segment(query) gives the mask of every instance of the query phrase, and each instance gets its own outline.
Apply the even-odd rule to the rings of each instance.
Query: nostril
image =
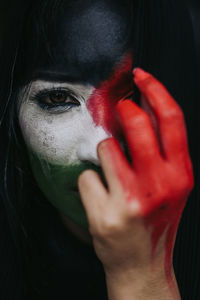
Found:
[[[81,163],[85,165],[91,165],[91,161],[87,160],[83,160],[85,159],[81,160]]]
[[[83,163],[85,165],[91,165],[100,166],[100,163],[97,157],[94,157],[93,156],[89,157],[86,161],[85,159],[81,159],[81,163]]]

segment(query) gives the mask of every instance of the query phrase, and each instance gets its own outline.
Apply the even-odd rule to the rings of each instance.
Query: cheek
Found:
[[[108,137],[104,129],[100,126],[95,125],[85,105],[80,110],[67,112],[59,115],[47,115],[27,106],[22,108],[19,116],[20,124],[25,141],[30,150],[49,162],[58,165],[66,165],[78,163],[83,160],[92,162],[98,165],[97,150],[97,146],[99,142]]]
[[[76,118],[68,118],[64,117],[64,114],[59,116],[47,115],[45,113],[39,112],[35,109],[31,109],[30,107],[25,107],[20,110],[19,117],[20,125],[25,142],[30,150],[50,162],[57,164],[68,163],[74,159],[75,159],[75,151],[79,137],[78,134],[78,128],[71,125],[76,122]]]

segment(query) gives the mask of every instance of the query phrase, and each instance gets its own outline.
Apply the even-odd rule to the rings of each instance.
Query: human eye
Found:
[[[71,109],[80,106],[80,102],[77,98],[70,90],[63,88],[54,88],[50,89],[44,89],[38,92],[31,96],[31,100],[32,100],[37,103],[37,104],[41,109],[54,113],[59,113],[70,110]]]

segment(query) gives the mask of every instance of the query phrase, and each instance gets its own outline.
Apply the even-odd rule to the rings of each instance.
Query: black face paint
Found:
[[[25,37],[20,45],[22,56],[18,58],[17,70],[20,83],[26,82],[34,78],[50,80],[77,82],[88,83],[95,85],[106,79],[110,74],[114,65],[120,61],[122,57],[132,46],[131,42],[132,32],[131,9],[131,1],[101,0],[96,1],[92,0],[76,1],[49,1],[47,5],[39,3],[32,12],[28,22],[25,27]],[[58,2],[57,8],[53,6]]]

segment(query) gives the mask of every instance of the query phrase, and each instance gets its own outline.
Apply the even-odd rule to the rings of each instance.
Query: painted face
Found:
[[[69,9],[61,16],[56,36],[51,38],[55,60],[49,64],[44,59],[44,52],[38,57],[37,64],[32,72],[32,81],[20,92],[19,121],[28,150],[33,173],[40,188],[49,201],[60,211],[82,226],[87,228],[87,221],[77,188],[77,178],[83,170],[91,168],[101,173],[97,155],[97,146],[99,142],[113,135],[120,140],[120,128],[115,115],[115,106],[118,101],[126,98],[132,94],[132,55],[129,47],[121,46],[121,34],[124,34],[128,27],[127,22],[121,16],[118,5],[109,7],[108,2],[102,1],[103,6],[99,5],[85,6],[79,10],[79,21],[74,17],[74,7],[69,15]],[[82,56],[80,50],[80,42],[72,33],[76,29],[84,46]],[[88,58],[84,55],[84,47],[87,47]],[[101,44],[104,35],[106,44]],[[70,80],[70,69],[73,80]],[[106,61],[111,66],[107,68]],[[99,21],[100,13],[103,17]],[[98,46],[94,52],[94,45]],[[88,69],[88,76],[84,71]],[[84,60],[88,60],[88,66]],[[104,16],[106,22],[102,21]],[[91,31],[89,36],[87,30]],[[62,80],[59,78],[62,73]],[[110,17],[109,22],[106,17]],[[95,26],[91,26],[92,21]],[[113,8],[115,13],[113,17]]]

